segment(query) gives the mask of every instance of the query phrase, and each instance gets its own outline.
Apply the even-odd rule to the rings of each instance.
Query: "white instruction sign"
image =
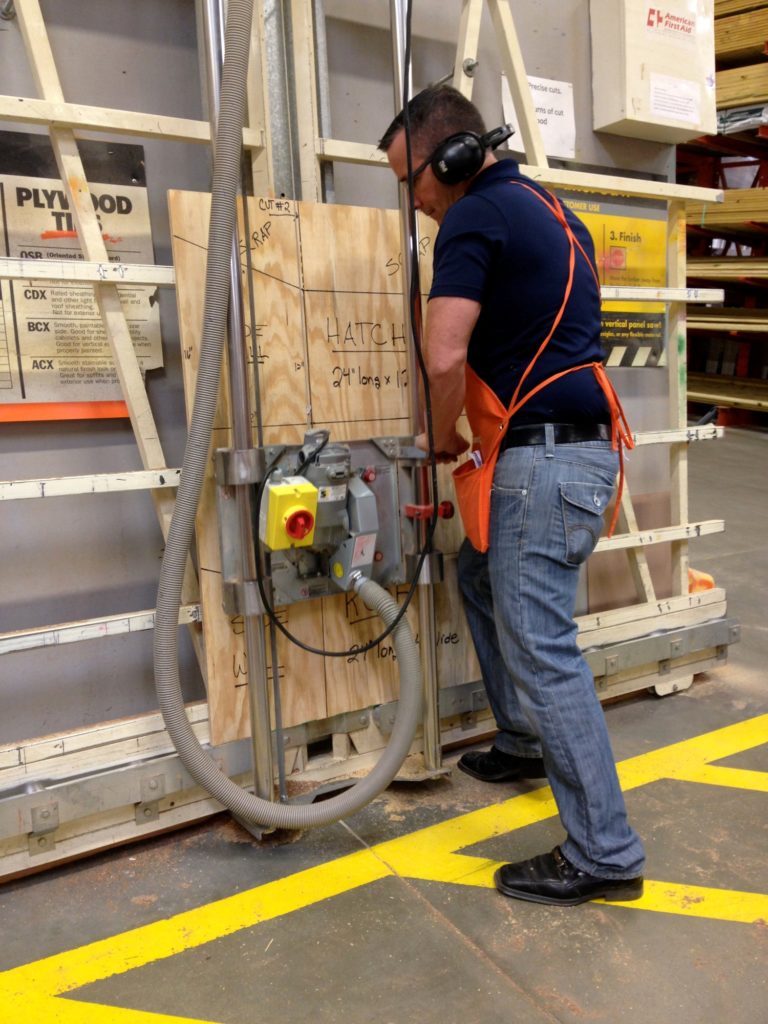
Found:
[[[35,279],[33,273],[27,280],[0,280],[0,405],[106,402],[123,399],[105,329],[90,284]],[[56,179],[0,174],[0,255],[29,260],[80,260],[84,259],[63,184]],[[154,264],[146,187],[92,183],[90,189],[110,262]],[[143,371],[162,366],[160,324],[156,287],[127,285],[117,286],[139,365]]]
[[[563,159],[573,159],[575,155],[575,121],[572,83],[527,76],[533,103],[545,150],[548,156]],[[502,106],[505,121],[513,125],[518,139],[520,138],[519,120],[515,111],[506,75],[502,73]],[[522,143],[515,144],[514,137],[510,147],[518,150],[522,147]]]
[[[698,82],[653,72],[650,76],[650,107],[653,117],[664,118],[696,125],[699,123],[701,115],[701,88]]]

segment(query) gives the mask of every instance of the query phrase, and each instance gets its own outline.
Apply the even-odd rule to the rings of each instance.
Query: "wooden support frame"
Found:
[[[31,98],[0,95],[0,121],[22,125],[36,125],[58,129],[107,132],[112,135],[137,136],[147,138],[158,137],[166,141],[182,142],[211,145],[211,128],[209,122],[69,103],[64,100],[51,97]],[[265,129],[246,128],[243,132],[243,144],[246,150],[258,152],[266,147]]]
[[[144,469],[157,469],[165,466],[165,460],[124,314],[115,284],[94,285],[94,293],[106,328],[122,391],[125,398]],[[62,182],[65,188],[83,251],[89,261],[108,265],[109,260],[72,128],[51,124],[48,131]],[[38,0],[17,0],[16,11],[36,86],[43,100],[64,104],[64,97]],[[166,533],[172,510],[165,493],[153,493],[161,526]]]
[[[77,146],[75,129],[211,145],[210,122],[69,103],[64,97],[38,0],[18,0],[15,7],[39,98],[0,96],[0,121],[47,126],[59,170],[75,219],[86,259],[81,261],[0,258],[0,278],[91,282],[104,323],[144,469],[138,472],[0,482],[0,501],[150,489],[163,535],[168,531],[180,469],[167,467],[119,298],[119,284],[175,286],[175,268],[110,262],[101,236]],[[243,146],[250,154],[253,181],[266,193],[273,189],[265,86],[267,71],[264,59],[264,11],[260,5],[254,26],[248,82],[248,106],[250,122],[243,130]],[[24,649],[28,639],[32,646],[60,643],[153,627],[154,612],[138,612],[97,620],[51,626],[37,630],[0,635],[0,652]],[[188,601],[196,599],[197,585],[189,562],[183,597]],[[197,632],[192,637],[203,672],[204,664]],[[194,622],[195,615],[182,612],[180,622]],[[197,603],[183,606],[200,614]]]
[[[175,269],[171,266],[147,265],[96,261],[46,260],[1,257],[0,262],[0,279],[21,280],[32,279],[65,282],[88,282],[96,284],[105,282],[117,284],[175,286]]]
[[[36,648],[53,646],[148,630],[154,628],[155,609],[98,618],[86,619],[38,629],[14,631],[0,635],[0,655],[20,652]],[[199,623],[200,619],[200,608],[198,604],[181,605],[179,616],[179,624]]]

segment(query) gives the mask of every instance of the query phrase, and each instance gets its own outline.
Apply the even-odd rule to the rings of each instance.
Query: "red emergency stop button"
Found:
[[[312,530],[314,526],[314,516],[308,509],[300,509],[291,513],[287,518],[285,522],[285,529],[288,536],[295,540],[303,540]]]

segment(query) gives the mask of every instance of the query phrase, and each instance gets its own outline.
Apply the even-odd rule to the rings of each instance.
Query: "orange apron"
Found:
[[[577,248],[588,264],[599,287],[595,269],[567,221],[559,200],[551,193],[547,192],[551,202],[525,182],[509,182],[527,189],[548,207],[564,228],[569,244],[569,272],[563,300],[550,330],[521,377],[512,397],[509,407],[505,407],[493,390],[467,364],[465,369],[466,383],[465,408],[474,437],[472,457],[453,472],[457,501],[467,537],[475,549],[481,552],[488,551],[489,541],[491,489],[496,464],[504,437],[511,419],[527,401],[544,388],[567,374],[591,367],[606,397],[611,415],[611,436],[613,449],[619,451],[620,469],[618,494],[608,535],[612,534],[616,524],[623,489],[624,473],[623,448],[633,449],[634,441],[619,400],[601,362],[593,361],[564,370],[549,377],[520,398],[522,386],[560,323],[572,290]]]

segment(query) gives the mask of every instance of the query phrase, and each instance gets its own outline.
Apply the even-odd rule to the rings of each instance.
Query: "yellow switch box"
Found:
[[[313,543],[318,500],[318,489],[304,477],[294,476],[284,478],[278,482],[268,484],[262,500],[260,520],[260,539],[272,550],[283,550],[295,547],[305,547]]]

